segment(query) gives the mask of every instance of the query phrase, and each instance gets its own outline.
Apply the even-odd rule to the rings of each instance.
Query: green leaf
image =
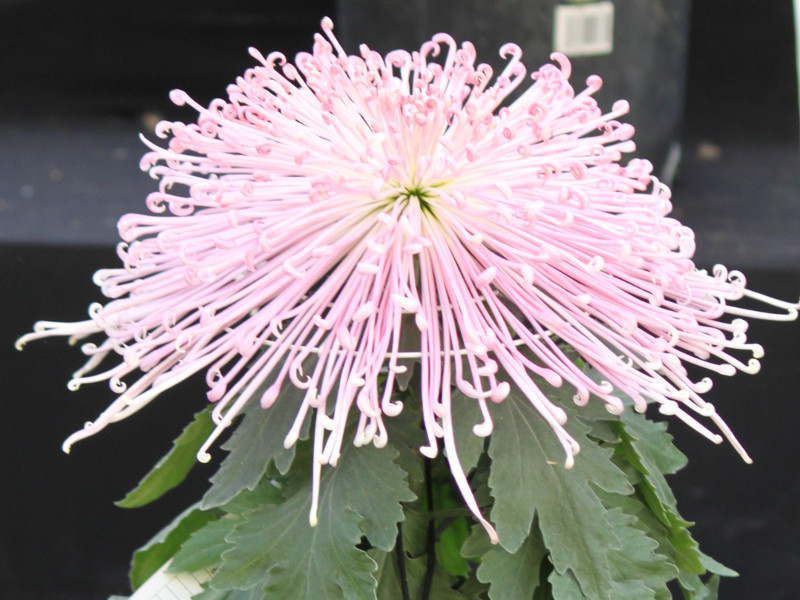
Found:
[[[284,501],[281,490],[268,479],[264,479],[253,491],[240,494],[222,508],[226,514],[222,517],[193,532],[173,557],[168,570],[173,573],[186,572],[193,572],[203,569],[217,569],[222,563],[221,554],[232,545],[225,540],[227,536],[233,532],[235,525],[243,521],[242,514],[269,504],[276,505]]]
[[[450,574],[456,576],[466,576],[469,571],[469,566],[460,553],[460,548],[469,535],[469,524],[466,517],[458,517],[451,522],[441,533],[435,544],[435,549],[437,562]]]
[[[556,600],[588,600],[588,597],[584,595],[576,578],[572,571],[568,570],[563,573],[559,573],[554,569],[551,573],[548,580],[552,588],[552,598]]]
[[[668,558],[657,553],[658,543],[637,527],[637,519],[618,508],[608,511],[608,519],[621,543],[621,549],[610,549],[608,555],[612,576],[617,582],[625,585],[616,585],[615,600],[643,600],[649,598],[655,600],[665,594],[669,597],[668,582],[677,577],[679,571]]]
[[[195,415],[194,421],[185,428],[182,433],[173,443],[173,447],[140,482],[135,489],[131,491],[121,500],[114,502],[118,507],[131,508],[143,506],[155,500],[182,482],[196,462],[196,455],[200,447],[215,428],[210,415],[212,406]]]
[[[273,405],[267,409],[262,409],[258,401],[250,401],[242,411],[243,418],[229,439],[221,448],[230,451],[218,470],[210,479],[212,485],[203,498],[201,506],[205,509],[223,505],[244,490],[253,490],[262,478],[271,462],[281,474],[287,474],[295,455],[295,446],[284,448],[283,442],[294,422],[305,392],[292,385],[286,385]],[[300,433],[300,439],[307,439],[309,419],[307,415]]]
[[[593,397],[586,406],[577,406],[571,398],[572,392],[565,386],[561,388],[554,388],[542,381],[540,387],[551,400],[566,410],[569,418],[566,428],[580,445],[581,449],[580,453],[575,459],[577,472],[584,472],[593,485],[607,492],[622,495],[631,495],[634,489],[625,473],[614,461],[612,446],[620,441],[619,436],[613,428],[619,417],[608,412],[604,403]]]
[[[132,589],[135,590],[140,586],[168,560],[175,554],[186,539],[194,532],[205,526],[209,522],[218,518],[218,513],[198,510],[198,503],[191,506],[179,515],[146,544],[135,552],[133,556],[129,577]]]
[[[539,584],[540,578],[540,565],[547,552],[536,522],[531,533],[525,540],[517,551],[512,554],[500,547],[494,547],[483,556],[477,571],[477,576],[480,581],[490,584],[489,596],[490,600],[530,600]]]
[[[173,573],[179,573],[183,572],[192,573],[200,570],[218,567],[222,561],[221,554],[231,546],[225,541],[225,537],[233,531],[234,527],[241,519],[234,515],[226,515],[218,520],[212,521],[193,533],[175,554],[168,570]]]
[[[739,573],[732,569],[731,569],[720,563],[711,557],[701,552],[700,560],[703,565],[709,572],[726,577],[738,577]]]
[[[488,597],[488,584],[483,583],[478,580],[474,572],[472,572],[457,588],[468,600],[486,600]]]
[[[265,504],[281,504],[285,499],[283,489],[283,484],[266,476],[253,490],[247,490],[242,492],[220,508],[224,512],[239,516],[245,513],[256,509]],[[310,473],[307,472],[307,465],[305,464],[300,468],[296,467],[295,471],[298,471],[303,474],[310,477]],[[304,445],[300,447],[300,452],[304,452],[308,448]],[[306,452],[304,457],[310,460],[310,453]],[[291,478],[282,478],[284,482],[291,481]]]
[[[676,562],[676,552],[670,541],[667,528],[658,520],[645,503],[636,496],[625,497],[613,495],[600,495],[605,505],[618,505],[624,513],[637,517],[633,525],[642,531],[658,543],[656,553],[666,557],[671,565]],[[704,583],[699,575],[679,571],[678,580],[687,599],[706,600],[716,599],[716,595],[709,595],[719,584],[719,577],[715,576],[710,579],[708,584]],[[709,571],[714,572],[718,571],[725,576],[736,576],[737,574],[709,557],[701,553],[700,559]],[[661,600],[669,600],[673,597],[669,592],[662,589],[656,588],[656,599]]]
[[[211,580],[211,587],[218,589],[249,589],[257,585],[272,600],[295,600],[374,599],[377,582],[372,574],[378,566],[367,554],[356,547],[365,535],[372,545],[386,551],[393,549],[396,536],[396,524],[404,519],[400,502],[416,499],[406,483],[406,472],[393,462],[399,452],[391,447],[377,449],[371,446],[356,448],[345,442],[337,468],[324,468],[320,483],[318,523],[313,529],[308,522],[311,487],[310,474],[298,475],[299,469],[293,468],[294,477],[284,490],[285,501],[277,505],[266,505],[243,515],[243,520],[227,538],[233,547],[223,554],[223,565]]]
[[[492,550],[497,547],[491,543],[485,531],[480,525],[476,524],[471,527],[470,535],[463,544],[461,550],[462,556],[469,559],[479,559]]]
[[[711,577],[706,584],[697,574],[681,573],[678,578],[679,584],[685,600],[718,600],[719,592],[720,576],[716,574]]]
[[[590,427],[590,428],[586,435],[590,438],[607,444],[616,445],[621,440],[613,427],[613,424],[606,420],[589,420],[584,417],[580,419]]]
[[[517,391],[513,391],[502,403],[491,406],[495,425],[489,448],[492,464],[489,484],[496,501],[491,513],[503,548],[512,553],[516,552],[530,531],[534,511],[538,512],[541,531],[557,572],[562,575],[571,570],[586,595],[597,600],[608,597],[613,585],[606,550],[620,548],[620,543],[606,517],[607,512],[590,484],[618,493],[629,493],[633,491],[624,474],[611,460],[611,450],[599,446],[586,437],[587,426],[576,419],[570,419],[569,430],[581,446],[582,450],[572,470],[563,469],[564,452],[549,426],[527,399]]]
[[[625,411],[622,416],[618,428],[622,441],[615,449],[626,461],[640,472],[643,477],[638,486],[644,500],[655,516],[666,528],[669,541],[675,553],[676,563],[679,569],[688,573],[703,574],[706,570],[701,559],[702,555],[696,542],[691,536],[687,528],[693,524],[681,518],[677,510],[677,502],[664,476],[665,473],[674,473],[686,464],[685,456],[671,445],[672,436],[666,433],[666,426],[662,423],[656,423],[633,411]]]
[[[421,556],[426,553],[427,534],[429,519],[429,514],[426,512],[420,512],[409,506],[404,506],[404,518],[401,529],[402,529],[404,550],[409,557],[413,558]]]
[[[377,566],[366,554],[355,547],[361,538],[360,515],[348,506],[341,507],[334,513],[324,510],[325,519],[312,529],[308,523],[308,506],[307,497],[311,489],[302,487],[282,505],[250,514],[230,538],[233,547],[223,555],[223,565],[211,581],[211,587],[218,589],[257,587],[274,599],[374,599],[375,581],[371,574]]]
[[[667,423],[650,420],[643,414],[627,409],[620,417],[620,421],[628,435],[633,440],[633,444],[639,455],[649,460],[658,472],[665,475],[676,473],[688,464],[688,458],[674,446],[672,436],[667,431]]]
[[[719,588],[721,581],[721,577],[717,574],[713,574],[710,578],[706,585],[706,586],[709,591],[709,600],[718,600],[719,592]]]
[[[493,503],[493,499],[489,485],[489,481],[491,462],[488,453],[484,453],[479,460],[478,466],[471,476],[469,482],[477,503],[479,507],[488,507]]]

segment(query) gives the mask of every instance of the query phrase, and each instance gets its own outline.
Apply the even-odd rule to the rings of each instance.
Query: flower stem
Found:
[[[395,549],[397,555],[399,575],[401,588],[402,600],[410,600],[405,561],[405,554],[402,529],[402,523],[398,522],[397,527],[398,531]]]
[[[426,546],[427,552],[427,560],[426,571],[422,589],[421,600],[429,600],[431,591],[434,571],[436,561],[435,548],[435,519],[431,516],[434,510],[433,489],[433,484],[431,472],[431,460],[427,458],[424,461],[424,467],[427,502],[427,509],[431,517],[428,522]]]

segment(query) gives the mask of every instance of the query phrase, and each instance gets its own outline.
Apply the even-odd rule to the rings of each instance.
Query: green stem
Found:
[[[431,591],[436,560],[435,549],[435,519],[431,518],[428,523],[426,544],[427,552],[427,558],[426,571],[422,591],[421,600],[430,600],[430,595]],[[427,507],[429,514],[433,512],[434,507],[433,492],[433,484],[431,472],[431,460],[426,458],[424,463],[425,465],[425,478],[427,501]]]
[[[402,529],[402,524],[398,522],[397,527],[398,531],[396,543],[396,551],[398,562],[398,566],[401,588],[402,600],[410,600],[405,560],[406,558],[404,548]]]

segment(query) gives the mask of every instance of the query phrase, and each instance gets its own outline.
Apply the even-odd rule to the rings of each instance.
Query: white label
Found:
[[[129,600],[187,600],[203,591],[202,584],[209,580],[212,574],[209,570],[205,570],[190,574],[185,573],[177,574],[166,573],[171,560],[166,563],[135,591]]]
[[[585,56],[610,54],[613,50],[614,8],[613,1],[602,1],[585,4],[567,5],[556,5],[554,16],[554,50],[569,56]]]

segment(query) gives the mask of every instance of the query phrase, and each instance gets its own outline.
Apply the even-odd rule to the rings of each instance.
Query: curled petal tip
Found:
[[[755,374],[759,372],[761,368],[761,362],[755,358],[751,358],[747,364],[747,368],[742,370],[748,374]],[[763,350],[762,353],[763,356]]]
[[[434,446],[424,446],[419,448],[420,453],[427,458],[434,459],[438,454],[438,449]]]
[[[493,425],[491,421],[485,421],[485,422],[474,425],[472,431],[475,436],[483,438],[488,437],[492,433],[493,429]]]
[[[630,105],[628,101],[623,99],[621,99],[614,102],[612,106],[612,111],[615,113],[628,113],[630,109]]]
[[[185,105],[187,101],[187,97],[186,93],[182,90],[178,89],[173,89],[169,94],[170,101],[177,106],[181,106]]]

